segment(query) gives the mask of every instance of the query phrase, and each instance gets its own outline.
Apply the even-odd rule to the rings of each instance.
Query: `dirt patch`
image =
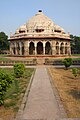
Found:
[[[11,119],[14,118],[15,115],[12,109],[11,108],[9,109],[5,109],[2,105],[0,108],[0,118],[2,118],[4,120],[9,120],[11,117]]]
[[[74,76],[73,77],[72,73],[71,69],[67,70],[62,69],[58,68],[60,69],[52,68],[47,69],[49,70],[49,72],[51,75],[53,82],[59,93],[61,100],[63,103],[65,109],[68,116],[68,117],[75,118],[80,118],[80,76],[77,76],[75,79]]]

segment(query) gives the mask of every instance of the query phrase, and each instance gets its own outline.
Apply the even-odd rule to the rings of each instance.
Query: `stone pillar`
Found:
[[[45,55],[45,42],[43,42],[43,55]]]
[[[69,46],[67,51],[68,55],[71,55],[71,47]]]
[[[13,55],[13,48],[12,50],[13,47],[11,41],[10,44],[10,54]]]
[[[60,56],[60,44],[59,46],[59,52],[58,50]]]
[[[15,54],[18,55],[17,49],[17,45],[15,41]]]
[[[29,45],[28,41],[24,41],[24,54],[25,56],[29,55]]]
[[[37,53],[37,43],[35,41],[35,56]]]
[[[21,56],[22,54],[22,46],[21,42],[19,42],[20,51],[19,52]]]
[[[71,56],[71,47],[69,47],[69,50]]]
[[[56,55],[56,46],[52,46],[52,55]]]
[[[11,45],[10,48],[10,54],[13,55],[13,51]]]
[[[45,55],[45,47],[43,47],[43,55]]]

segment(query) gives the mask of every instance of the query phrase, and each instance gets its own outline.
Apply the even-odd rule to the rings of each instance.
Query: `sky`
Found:
[[[44,14],[50,18],[54,23],[62,27],[65,31],[66,33],[70,32],[68,33],[75,35],[80,36],[80,0],[0,0],[0,32],[5,32],[8,36],[8,37],[10,36],[10,32],[12,32],[14,35],[15,30],[20,26],[24,24],[33,16],[39,11],[37,10],[42,10]]]

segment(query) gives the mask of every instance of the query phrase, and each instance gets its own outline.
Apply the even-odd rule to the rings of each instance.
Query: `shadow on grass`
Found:
[[[70,91],[69,94],[71,95],[76,99],[80,99],[80,90],[76,90],[74,89]]]

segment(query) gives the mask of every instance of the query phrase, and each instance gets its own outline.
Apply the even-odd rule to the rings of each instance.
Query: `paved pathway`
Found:
[[[56,99],[54,95],[53,90],[51,86],[50,80],[49,76],[47,72],[47,70],[44,66],[42,67],[37,67],[34,77],[30,92],[28,98],[28,99],[23,115],[23,119],[26,120],[55,120],[61,118],[61,116],[58,105],[56,101]]]

